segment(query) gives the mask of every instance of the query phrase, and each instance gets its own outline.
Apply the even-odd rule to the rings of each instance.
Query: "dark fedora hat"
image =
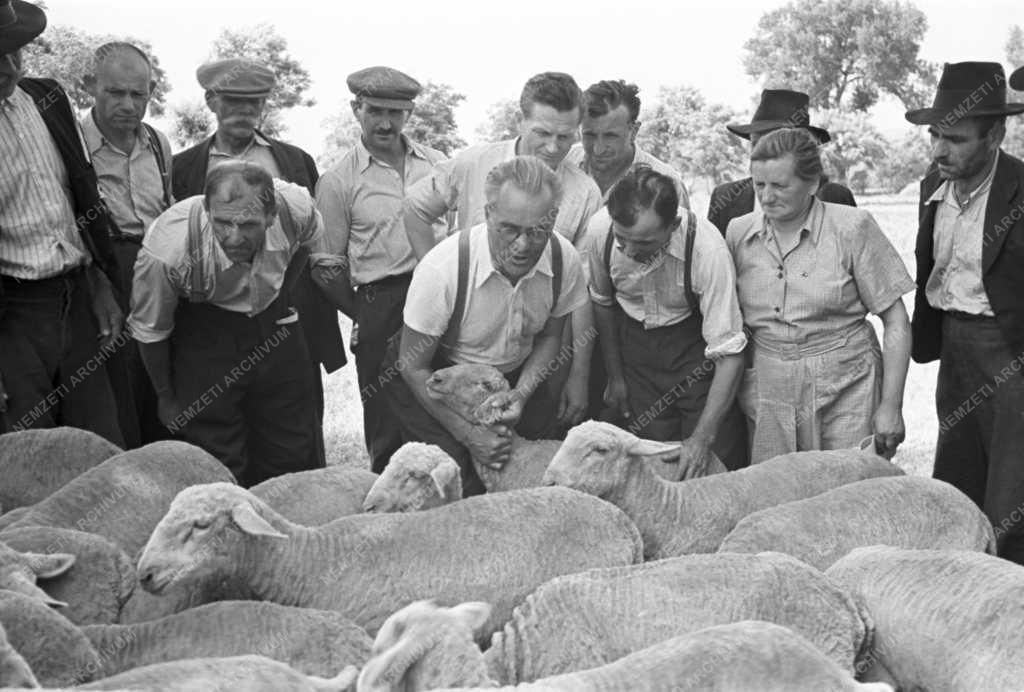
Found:
[[[726,126],[729,131],[745,139],[749,139],[752,133],[763,133],[778,129],[789,127],[803,128],[812,132],[821,143],[829,142],[831,138],[827,130],[810,125],[809,112],[809,96],[803,92],[777,89],[762,91],[760,102],[750,124],[731,123]]]
[[[1018,67],[1011,75],[1009,79],[1009,83],[1012,89],[1019,91],[1024,91],[1024,67]]]
[[[11,53],[29,43],[42,33],[46,26],[46,16],[42,9],[35,5],[21,0],[0,0],[0,54]]]
[[[931,108],[908,110],[905,115],[906,120],[916,125],[953,124],[961,119],[971,117],[1010,115],[1024,112],[1024,103],[1007,103],[1006,77],[1001,64],[992,62],[945,63]]]

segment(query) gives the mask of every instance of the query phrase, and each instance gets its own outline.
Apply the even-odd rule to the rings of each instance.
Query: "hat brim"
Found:
[[[371,106],[388,109],[412,110],[414,106],[414,101],[406,99],[390,99],[366,96],[360,96],[360,100],[364,103]]]
[[[46,15],[42,9],[35,5],[21,0],[13,0],[12,5],[17,18],[14,24],[0,29],[0,54],[12,53],[30,43],[45,30],[47,23]]]
[[[1024,67],[1019,67],[1009,76],[1008,82],[1011,88],[1018,91],[1024,91]]]
[[[268,98],[271,92],[271,90],[254,92],[252,91],[241,91],[229,89],[210,89],[207,90],[217,95],[222,95],[237,98],[262,99]]]
[[[909,122],[916,125],[936,125],[948,120],[954,115],[955,111],[947,108],[926,108],[913,110],[905,112],[905,119]],[[958,116],[947,124],[966,118],[976,117],[1014,115],[1024,113],[1024,103],[1009,103],[997,108],[977,108]]]
[[[821,144],[831,141],[831,137],[828,131],[822,128],[809,125],[797,125],[787,120],[778,121],[756,121],[746,124],[733,123],[725,125],[728,131],[742,138],[749,140],[751,134],[761,134],[783,128],[796,127],[810,131],[815,135]]]

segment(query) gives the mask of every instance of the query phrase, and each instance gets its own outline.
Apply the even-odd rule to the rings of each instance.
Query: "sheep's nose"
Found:
[[[141,585],[146,588],[150,587],[153,583],[154,579],[154,573],[152,569],[148,569],[139,573],[138,578]]]
[[[374,503],[367,503],[363,505],[363,511],[368,513],[373,512],[376,510],[376,504]]]

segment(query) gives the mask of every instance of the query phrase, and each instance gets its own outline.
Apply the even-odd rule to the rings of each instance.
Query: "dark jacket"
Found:
[[[80,138],[77,120],[74,116],[68,96],[56,81],[49,79],[21,78],[17,85],[33,99],[61,157],[67,171],[74,212],[78,229],[85,245],[97,266],[105,273],[117,291],[131,290],[122,286],[117,267],[117,261],[110,236],[114,227],[108,209],[100,196],[97,186],[97,176]]]
[[[209,152],[214,139],[211,137],[173,156],[172,173],[173,193],[175,200],[180,201],[189,197],[203,193],[209,158]],[[314,196],[318,173],[314,160],[310,155],[298,147],[266,137],[260,133],[270,144],[271,151],[284,180],[303,186]]]
[[[1014,354],[1024,353],[1024,162],[1000,150],[984,216],[982,242],[982,259],[983,285],[999,326]],[[927,301],[925,287],[934,267],[934,225],[937,203],[925,204],[942,182],[937,172],[933,171],[921,182],[919,224],[915,251],[917,270],[917,289],[912,324],[912,357],[916,362],[925,363],[939,358],[941,351],[942,311],[933,308]]]
[[[748,178],[723,184],[716,187],[712,193],[709,205],[708,218],[720,231],[724,237],[730,220],[753,212],[755,199],[752,178]],[[852,191],[840,184],[826,181],[820,188],[816,196],[822,201],[842,204],[855,207],[856,203]]]
[[[337,310],[329,304],[319,290],[296,292],[295,300],[312,359],[323,366],[328,373],[335,371],[346,364],[347,360],[338,322]],[[172,172],[173,194],[177,201],[203,194],[213,136],[202,142],[173,156]],[[311,156],[300,148],[261,135],[270,143],[271,151],[284,180],[303,186],[313,196],[318,176],[316,165]]]

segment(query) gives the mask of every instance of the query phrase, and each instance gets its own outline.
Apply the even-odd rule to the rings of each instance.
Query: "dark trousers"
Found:
[[[1024,565],[1024,353],[1013,353],[994,319],[966,319],[947,313],[943,319],[943,338],[936,396],[939,430],[933,476],[957,487],[983,509],[994,526],[1000,556]]]
[[[692,316],[674,325],[645,330],[642,323],[632,319],[620,312],[618,321],[620,348],[629,403],[633,418],[626,429],[642,438],[663,441],[674,441],[686,438],[692,433],[705,406],[715,367],[713,361],[704,356],[706,345],[701,333],[702,320],[697,316]],[[722,421],[712,449],[729,470],[740,468],[747,456],[745,431],[738,426],[743,417],[735,407],[730,407]]]
[[[403,309],[412,274],[403,274],[359,287],[356,294],[356,322],[358,326],[358,344],[352,348],[356,361],[357,375],[363,409],[364,437],[373,472],[381,473],[391,456],[403,443],[401,430],[391,413],[380,375],[390,337],[400,332],[403,324]]]
[[[276,324],[274,305],[252,318],[207,304],[181,302],[176,312],[172,344],[173,381],[178,402],[184,409],[171,427],[180,430],[186,440],[201,447],[224,463],[245,488],[284,473],[317,468],[317,413],[313,369],[300,322]]]
[[[112,354],[128,337],[104,350],[98,349],[98,330],[91,306],[91,297],[84,271],[77,269],[61,276],[37,281],[22,281],[3,276],[0,303],[0,377],[8,398],[5,412],[0,413],[0,432],[32,428],[46,428],[64,425],[90,430],[123,447],[125,443],[118,421],[116,404],[107,371],[107,362]]]
[[[475,470],[468,450],[438,421],[420,404],[401,374],[389,369],[397,360],[397,346],[393,344],[390,348],[384,366],[383,375],[387,381],[385,389],[391,411],[402,432],[403,443],[416,441],[437,445],[454,459],[460,468],[464,497],[486,493],[486,489]],[[552,439],[558,426],[555,416],[557,406],[550,389],[542,383],[523,407],[523,415],[515,429],[518,434],[527,439]],[[521,373],[521,368],[504,375],[510,386],[514,387]],[[451,363],[439,357],[431,365],[434,370],[448,367]]]

